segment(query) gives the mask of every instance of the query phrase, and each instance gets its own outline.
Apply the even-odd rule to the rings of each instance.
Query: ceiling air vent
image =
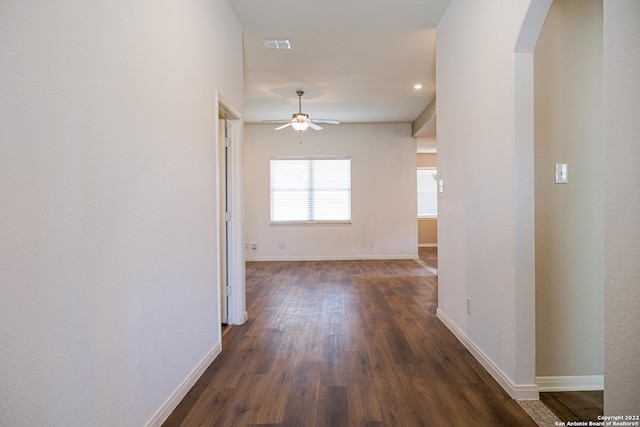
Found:
[[[263,42],[264,47],[270,49],[291,49],[291,44],[289,40],[287,39],[264,39]]]

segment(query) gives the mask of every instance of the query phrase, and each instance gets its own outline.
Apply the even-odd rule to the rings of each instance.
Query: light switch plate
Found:
[[[559,163],[555,164],[555,183],[558,184],[567,184],[568,182],[568,164],[564,163]]]

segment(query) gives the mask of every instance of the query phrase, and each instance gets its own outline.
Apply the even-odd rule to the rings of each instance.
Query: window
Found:
[[[271,223],[351,222],[351,158],[271,158],[270,163],[270,181]]]
[[[418,204],[418,218],[437,218],[437,189],[438,185],[437,174],[437,169],[417,169],[417,186],[418,192],[417,196]]]

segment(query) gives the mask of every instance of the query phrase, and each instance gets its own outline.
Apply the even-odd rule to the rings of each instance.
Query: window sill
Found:
[[[341,226],[350,225],[353,223],[350,221],[278,221],[276,222],[270,222],[269,225],[278,227],[281,226],[328,226],[326,225],[332,226],[336,225]]]

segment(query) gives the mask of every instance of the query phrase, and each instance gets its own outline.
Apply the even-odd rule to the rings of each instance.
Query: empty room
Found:
[[[564,425],[579,421],[640,424],[640,370],[635,356],[640,345],[640,226],[640,144],[640,50],[640,3],[635,0],[509,0],[287,1],[219,0],[82,2],[78,0],[38,2],[2,0],[0,14],[0,426],[415,426],[470,425],[487,426]]]

